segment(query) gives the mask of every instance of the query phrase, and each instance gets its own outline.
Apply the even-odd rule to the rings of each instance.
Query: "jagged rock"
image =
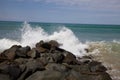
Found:
[[[24,47],[19,48],[16,52],[16,56],[18,57],[21,57],[26,58],[27,57],[27,53],[32,49],[28,46]]]

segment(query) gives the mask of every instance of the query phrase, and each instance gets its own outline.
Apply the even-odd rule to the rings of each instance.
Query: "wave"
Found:
[[[15,40],[7,38],[0,39],[0,51],[2,51],[9,48],[13,45],[19,45],[26,46],[35,47],[35,44],[41,40],[47,41],[51,40],[55,40],[62,44],[60,47],[71,52],[75,55],[77,56],[90,55],[94,56],[94,60],[95,59],[102,62],[107,68],[108,66],[109,71],[108,71],[111,75],[113,79],[114,80],[118,80],[120,79],[119,74],[120,76],[120,63],[119,65],[120,59],[120,41],[112,40],[114,41],[109,42],[105,41],[87,42],[83,43],[77,38],[73,32],[73,31],[68,28],[64,26],[59,26],[58,29],[54,29],[52,33],[50,34],[41,27],[40,26],[32,27],[29,23],[25,22],[24,22],[21,29],[19,30],[20,32],[20,36],[19,34],[20,40]],[[86,53],[85,48],[89,49],[89,53]],[[17,34],[16,32],[15,34]],[[112,71],[111,69],[112,67]]]
[[[21,37],[19,41],[17,41],[9,39],[3,38],[5,39],[0,39],[0,45],[3,45],[0,48],[1,51],[7,49],[13,45],[17,45],[28,46],[26,45],[33,47],[35,47],[35,44],[41,40],[47,41],[51,40],[55,40],[59,42],[61,44],[62,44],[60,47],[71,52],[77,56],[81,56],[85,54],[86,53],[84,49],[88,47],[86,44],[81,43],[71,30],[67,28],[64,26],[60,26],[58,30],[53,32],[52,34],[48,34],[48,33],[44,31],[44,29],[39,26],[34,27],[30,27],[32,26],[26,22],[25,21],[21,30],[20,28],[21,33]]]

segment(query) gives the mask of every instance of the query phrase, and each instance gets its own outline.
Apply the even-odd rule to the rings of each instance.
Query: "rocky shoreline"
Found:
[[[0,53],[0,80],[112,80],[108,73],[106,72],[107,70],[108,69],[101,64],[103,63],[94,60],[89,56],[84,56],[80,58],[78,58],[70,52],[67,51],[58,47],[61,45],[56,41],[54,40],[52,40],[48,42],[41,41],[37,43],[36,42],[36,47],[31,49],[29,46],[23,47],[19,45],[14,45],[10,48]],[[86,51],[88,51],[87,48]]]

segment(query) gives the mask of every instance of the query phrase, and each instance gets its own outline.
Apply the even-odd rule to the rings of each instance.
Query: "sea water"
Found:
[[[71,52],[75,55],[79,57],[86,55],[90,55],[94,56],[94,60],[95,59],[102,62],[108,69],[108,72],[114,80],[120,80],[120,39],[120,25],[108,25],[90,24],[81,24],[55,23],[49,23],[31,22],[25,22],[5,21],[0,21],[0,52],[4,51],[4,50],[9,48],[13,45],[19,45],[26,46],[35,47],[35,44],[41,40],[47,41],[51,40],[55,40],[59,42],[61,45],[60,47],[67,50]],[[90,52],[86,53],[85,48],[89,49],[89,51]]]

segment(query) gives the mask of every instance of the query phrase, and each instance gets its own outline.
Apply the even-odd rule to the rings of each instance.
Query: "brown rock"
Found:
[[[6,60],[14,60],[16,55],[16,49],[17,51],[20,47],[21,49],[21,46],[13,45],[11,48],[6,50],[0,54],[1,58],[0,56],[0,60],[3,60],[1,59]]]

